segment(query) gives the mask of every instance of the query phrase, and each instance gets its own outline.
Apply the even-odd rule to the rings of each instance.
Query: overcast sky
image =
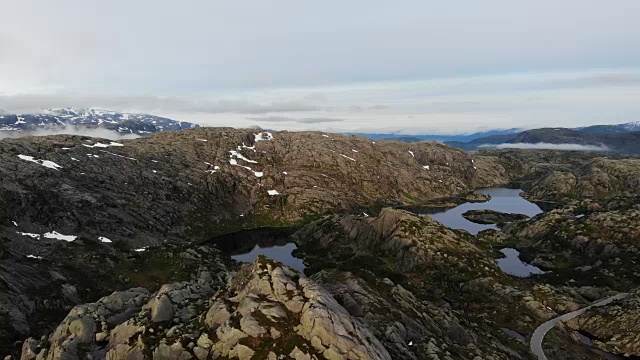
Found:
[[[52,107],[92,107],[153,113],[207,125],[230,126],[260,126],[279,129],[311,129],[345,131],[398,131],[406,133],[462,133],[491,128],[565,126],[640,121],[640,0],[568,0],[332,1],[241,1],[182,1],[0,0],[0,110],[25,112]]]

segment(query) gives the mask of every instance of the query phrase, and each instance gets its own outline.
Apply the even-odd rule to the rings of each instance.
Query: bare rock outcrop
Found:
[[[604,306],[591,308],[583,314],[567,322],[567,326],[571,329],[580,331],[594,338],[592,345],[597,348],[613,353],[620,354],[627,356],[640,356],[640,322],[637,320],[640,313],[640,290],[636,289],[626,298]]]
[[[249,359],[258,353],[260,358],[330,359],[377,360],[391,359],[386,349],[368,327],[355,318],[320,285],[291,269],[261,257],[254,263],[243,267],[225,286],[205,274],[200,274],[201,281],[167,284],[154,294],[140,288],[115,293],[96,302],[75,307],[53,333],[43,341],[28,339],[23,346],[22,359],[72,360],[85,358],[114,360],[125,359],[211,359],[226,358]]]

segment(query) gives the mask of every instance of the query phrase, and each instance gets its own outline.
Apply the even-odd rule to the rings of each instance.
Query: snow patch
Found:
[[[43,235],[44,238],[60,240],[70,242],[74,241],[77,237],[78,236],[70,235],[64,235],[59,233],[55,231],[50,231],[52,232],[48,232]]]
[[[430,170],[430,166],[428,165],[424,165],[423,168],[427,170]]]
[[[114,142],[110,142],[109,144],[98,143],[91,145],[83,144],[83,146],[91,148],[96,148],[94,147],[102,148],[106,148],[112,146],[120,147],[125,145],[118,143]]]
[[[322,134],[322,138],[323,137],[329,138],[329,136],[324,134]]]
[[[37,256],[33,255],[29,254],[31,255],[27,255],[26,257],[31,259],[42,260],[43,258],[41,256]]]
[[[35,239],[40,239],[40,234],[29,233],[23,232],[15,232],[17,233],[24,236],[28,236]]]
[[[247,158],[238,152],[234,150],[229,151],[232,157],[234,157],[234,156],[239,159],[243,160],[249,163],[253,163],[257,164],[258,162]]]
[[[142,252],[146,251],[147,247],[143,247],[143,248],[134,249],[135,252]]]
[[[412,155],[411,156],[415,158],[415,156],[413,152],[409,150],[408,152]]]
[[[206,139],[196,139],[197,141],[208,142],[208,140]]]
[[[358,151],[354,149],[352,149],[352,152],[358,153]]]
[[[273,140],[273,136],[272,133],[268,132],[261,132],[263,133],[254,134],[255,138],[254,142],[261,141],[268,141]]]
[[[108,154],[114,156],[131,160],[136,161],[137,161],[137,159],[121,155],[117,154],[104,150],[98,150],[100,151]],[[95,157],[97,157],[96,155]]]
[[[12,220],[12,224],[17,227],[18,227],[18,226],[17,222],[13,221]]]
[[[238,146],[238,149],[239,151],[243,149],[243,148],[245,149],[249,149],[255,152],[256,152],[255,145],[253,146],[246,146],[243,141],[242,146]]]
[[[269,190],[267,191],[270,196],[273,196],[281,194],[278,191],[274,190]]]
[[[347,156],[343,154],[338,154],[341,155],[343,157],[355,162],[356,160],[353,158]]]
[[[112,240],[109,239],[105,237],[98,237],[98,240],[104,243],[112,243]]]
[[[220,166],[216,165],[214,165],[213,168],[205,171],[209,173],[212,174],[218,171],[219,169],[220,171]],[[210,167],[211,165],[212,164],[207,163],[208,164],[209,164]]]
[[[18,157],[23,160],[35,163],[42,166],[52,169],[57,170],[58,172],[58,170],[63,167],[51,161],[35,159],[34,157],[20,154]]]

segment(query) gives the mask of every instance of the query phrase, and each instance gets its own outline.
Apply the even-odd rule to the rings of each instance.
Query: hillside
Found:
[[[597,238],[600,228],[620,235],[606,241],[592,241],[594,249],[633,246],[632,233],[637,220],[638,160],[617,155],[604,159],[597,153],[549,151],[485,150],[474,155],[436,142],[406,143],[316,132],[267,132],[248,129],[206,128],[157,133],[143,138],[119,141],[65,135],[0,139],[0,351],[28,358],[56,359],[62,353],[68,359],[185,358],[330,358],[423,360],[433,358],[472,359],[476,357],[531,359],[525,343],[501,329],[512,329],[526,337],[547,319],[590,302],[591,297],[634,288],[637,283],[634,272],[614,267],[617,261],[606,251],[587,257],[554,248],[555,240],[573,243],[573,227],[547,242],[539,241],[538,233],[554,234],[558,211],[572,212],[560,219],[574,219],[577,198],[586,198],[595,226],[580,227],[582,236]],[[452,207],[461,202],[487,200],[468,193],[475,188],[503,185],[522,186],[528,198],[561,208],[475,236],[463,230],[450,229],[430,218],[396,208]],[[237,242],[235,248],[256,246],[241,234],[260,227],[253,240],[269,244],[269,227],[275,227],[297,245],[295,252],[305,266],[298,271],[263,257],[243,267],[231,259],[215,239]],[[496,263],[497,249],[507,245],[523,249],[523,255],[546,269],[559,267],[562,271],[520,281],[506,275]],[[562,268],[564,255],[602,280],[600,270],[614,275],[605,288],[589,291],[565,284],[579,270]],[[565,333],[554,333],[547,344],[561,359],[592,358]],[[632,328],[631,317],[626,316],[620,326]],[[580,285],[598,285],[583,275]],[[621,261],[637,261],[635,252]]]
[[[189,275],[182,267],[191,268],[187,259],[166,259],[163,253],[184,251],[186,244],[201,242],[219,234],[260,226],[290,225],[328,213],[358,213],[375,211],[384,204],[412,204],[431,199],[468,193],[474,186],[477,169],[472,157],[462,151],[437,143],[410,144],[387,141],[376,142],[360,137],[312,132],[261,132],[223,128],[203,128],[159,133],[140,139],[118,141],[63,135],[0,140],[0,231],[2,262],[0,277],[8,281],[2,287],[0,319],[8,315],[14,330],[6,327],[4,338],[27,333],[43,319],[31,317],[34,310],[44,305],[30,306],[24,299],[40,304],[54,297],[60,301],[47,304],[47,316],[56,316],[58,310],[78,301],[92,299],[91,294],[104,294],[129,285],[122,279],[137,278],[147,286],[154,286]],[[496,174],[483,180],[489,184],[505,183],[504,175]],[[156,274],[153,264],[162,264],[167,273]],[[94,281],[88,283],[83,276],[91,272]],[[145,250],[155,248],[147,261]]]
[[[576,129],[583,132],[592,133],[616,133],[633,132],[640,131],[640,122],[629,122],[629,123],[610,125],[596,125],[578,128]]]

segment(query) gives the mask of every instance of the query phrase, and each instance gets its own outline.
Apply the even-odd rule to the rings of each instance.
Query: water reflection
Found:
[[[267,257],[282,263],[295,269],[303,273],[305,267],[302,260],[293,256],[292,253],[297,247],[295,243],[288,243],[284,245],[276,245],[269,247],[261,247],[260,245],[256,245],[252,250],[246,253],[236,255],[232,255],[232,258],[238,261],[245,262],[254,262],[261,254]]]
[[[528,201],[520,196],[522,189],[494,188],[478,189],[473,193],[480,194],[491,195],[491,200],[486,202],[478,203],[466,203],[442,212],[428,214],[431,218],[450,228],[465,230],[472,234],[476,234],[481,231],[488,229],[497,229],[496,224],[480,224],[474,223],[464,218],[462,214],[469,210],[492,210],[507,213],[517,213],[529,216],[535,216],[543,211],[535,204]]]
[[[269,258],[282,263],[302,272],[305,268],[302,259],[297,258],[292,255],[292,251],[296,249],[296,244],[291,241],[290,237],[296,229],[291,228],[261,228],[259,229],[245,230],[220,236],[210,240],[214,243],[224,252],[230,255],[233,259],[243,262],[253,262],[262,254]]]
[[[545,272],[535,266],[525,263],[519,258],[519,253],[517,250],[510,248],[504,248],[500,250],[506,257],[497,260],[497,264],[502,271],[507,274],[519,277],[527,277],[534,274],[542,274]]]

